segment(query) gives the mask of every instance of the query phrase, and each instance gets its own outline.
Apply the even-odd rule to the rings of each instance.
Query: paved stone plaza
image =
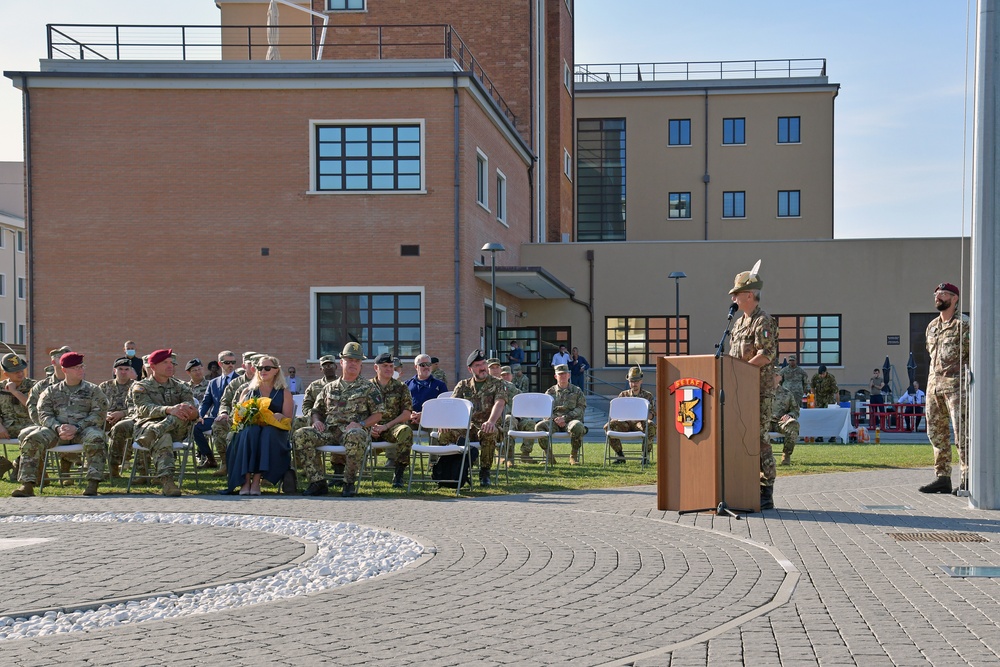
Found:
[[[920,495],[915,489],[932,475],[928,469],[778,478],[775,509],[743,520],[655,511],[655,491],[650,487],[454,500],[420,500],[387,498],[191,497],[50,497],[0,500],[0,515],[161,512],[207,515],[259,515],[327,522],[347,522],[397,532],[424,545],[424,555],[400,570],[369,580],[250,606],[95,630],[0,641],[4,665],[414,665],[863,665],[983,665],[1000,663],[1000,579],[947,578],[939,565],[1000,565],[1000,513],[969,510],[966,498]],[[314,557],[307,541],[235,528],[174,524],[0,523],[0,539],[27,541],[1,552],[0,615],[147,596],[152,593],[209,588],[235,580],[252,581],[266,572]],[[896,541],[890,532],[974,532],[982,542]],[[912,509],[862,509],[861,505],[906,505]]]

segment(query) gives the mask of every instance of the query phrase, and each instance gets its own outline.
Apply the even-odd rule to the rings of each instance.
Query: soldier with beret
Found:
[[[759,274],[749,271],[745,271],[736,275],[733,288],[729,292],[741,315],[736,321],[732,329],[730,355],[760,368],[760,413],[759,417],[760,431],[760,501],[762,510],[773,508],[773,487],[776,476],[776,466],[769,436],[772,413],[772,401],[775,387],[773,377],[774,363],[777,353],[778,328],[776,321],[760,308],[760,291],[763,286],[763,281]]]
[[[151,465],[155,467],[155,476],[160,480],[163,496],[174,497],[182,495],[174,481],[174,461],[173,442],[185,440],[192,424],[200,418],[190,386],[174,378],[175,369],[171,349],[159,349],[149,355],[148,362],[152,376],[133,384],[130,395],[136,410],[136,441],[150,452]]]
[[[651,392],[642,389],[643,374],[639,365],[629,369],[626,378],[629,384],[629,389],[622,391],[618,397],[636,397],[646,399],[649,403],[649,412],[647,421],[634,421],[610,420],[604,427],[605,432],[610,430],[622,432],[640,432],[646,429],[647,437],[643,453],[643,462],[648,463],[649,448],[656,435],[656,426],[653,421],[655,416],[655,398]],[[609,442],[611,448],[616,454],[615,464],[626,463],[620,440],[612,437]]]
[[[104,475],[106,463],[105,438],[103,428],[108,402],[98,386],[84,380],[85,370],[82,354],[70,352],[62,355],[59,363],[65,377],[42,392],[37,405],[40,427],[23,435],[21,439],[21,464],[18,477],[21,486],[12,493],[13,497],[33,497],[39,469],[43,463],[46,450],[57,445],[82,444],[88,483],[83,495],[94,496]]]
[[[468,356],[467,363],[471,376],[461,381],[455,386],[453,397],[469,400],[473,405],[471,419],[470,437],[472,441],[480,443],[480,486],[489,487],[492,482],[490,477],[500,426],[500,421],[503,417],[505,406],[509,400],[505,386],[501,380],[489,374],[486,358],[482,350],[477,349]],[[455,430],[443,430],[438,441],[442,445],[456,443],[461,435]]]
[[[128,357],[119,357],[113,364],[114,377],[100,384],[100,388],[108,400],[109,405],[104,428],[109,430],[110,437],[109,458],[110,477],[115,478],[120,477],[120,466],[130,445],[134,431],[134,408],[129,400],[131,387],[136,378],[133,366]]]
[[[571,446],[570,465],[576,465],[579,461],[579,454],[583,443],[582,439],[587,430],[583,422],[586,406],[586,396],[580,388],[570,383],[570,372],[568,364],[559,364],[554,367],[556,384],[544,392],[554,397],[552,419],[540,421],[535,427],[535,431],[568,432],[571,437]],[[539,438],[538,442],[541,449],[545,451],[550,463],[555,463],[548,438]],[[521,444],[521,456],[530,455],[533,448],[531,440]]]
[[[783,441],[783,452],[781,465],[789,465],[796,444],[799,436],[799,424],[798,420],[801,398],[788,390],[783,381],[784,375],[780,372],[775,372],[775,394],[772,400],[772,430],[781,434]]]
[[[19,356],[11,352],[3,356],[0,362],[4,376],[0,383],[0,439],[13,439],[18,437],[22,430],[33,425],[26,406],[31,388],[36,384],[34,380],[25,377],[26,362]],[[4,457],[0,455],[0,478],[13,468],[14,464]]]
[[[302,474],[308,483],[303,495],[325,495],[328,490],[321,453],[316,450],[319,446],[340,445],[346,449],[346,460],[344,465],[342,498],[356,495],[355,482],[371,439],[370,429],[382,419],[382,396],[374,384],[361,376],[362,361],[366,358],[359,343],[350,341],[344,347],[340,356],[341,377],[324,386],[312,408],[310,415],[311,425],[297,429],[293,436],[293,443]]]
[[[395,462],[392,486],[396,488],[403,488],[403,476],[409,461],[413,438],[413,432],[409,425],[412,409],[412,397],[408,387],[395,378],[395,359],[389,353],[382,353],[374,359],[376,374],[371,381],[382,397],[381,418],[371,429],[371,440],[389,442],[396,445],[394,449],[386,451],[387,458]]]

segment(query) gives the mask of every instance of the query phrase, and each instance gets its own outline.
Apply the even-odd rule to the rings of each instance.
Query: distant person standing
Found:
[[[136,354],[136,345],[134,341],[128,340],[124,342],[123,347],[124,352],[136,374],[136,378],[140,380],[144,378],[143,367],[143,359]]]
[[[570,361],[568,365],[571,375],[571,383],[582,390],[586,391],[585,382],[586,376],[586,372],[590,369],[590,365],[586,358],[580,355],[577,347],[573,347],[571,354]]]
[[[876,368],[873,371],[873,376],[870,380],[869,385],[869,393],[872,397],[877,394],[881,396],[883,382],[880,373],[880,369]]]
[[[551,364],[553,367],[561,365],[565,365],[568,367],[570,360],[570,355],[565,344],[560,344],[558,352],[553,355],[552,362]]]
[[[820,365],[816,374],[812,377],[811,384],[812,389],[815,396],[815,406],[825,408],[831,404],[838,403],[839,393],[838,385],[835,377],[830,373],[825,365]]]
[[[508,353],[508,362],[512,367],[516,364],[520,365],[525,363],[525,354],[523,349],[521,348],[518,340],[510,340],[510,349]]]
[[[961,470],[961,480],[955,492],[967,490],[968,465],[966,427],[968,404],[967,376],[970,350],[970,322],[958,309],[959,289],[953,283],[941,283],[934,292],[935,306],[940,315],[930,322],[926,330],[926,343],[930,358],[930,366],[926,399],[927,432],[934,451],[936,480],[918,489],[923,493],[952,493],[951,471],[952,463],[950,432],[954,429]]]
[[[782,385],[797,400],[801,403],[801,399],[806,394],[806,389],[809,385],[809,378],[806,372],[797,362],[797,355],[792,354],[787,357],[787,365],[778,371],[782,377]]]

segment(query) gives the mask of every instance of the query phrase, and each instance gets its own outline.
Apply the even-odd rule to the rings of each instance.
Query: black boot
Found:
[[[492,486],[490,475],[490,471],[487,469],[482,471],[481,469],[479,479],[481,487],[488,487]]]
[[[760,486],[760,509],[763,510],[774,509],[773,496],[773,486]]]
[[[287,495],[297,494],[297,478],[295,470],[289,468],[285,473],[281,481],[281,493]]]
[[[936,493],[943,494],[949,494],[952,490],[952,485],[950,476],[938,476],[935,481],[919,488],[919,492],[930,494]]]
[[[392,488],[400,489],[404,487],[404,483],[403,480],[406,468],[406,466],[400,466],[396,465],[392,482]]]
[[[303,496],[311,496],[326,495],[329,490],[327,483],[323,480],[311,482],[303,492]]]
[[[952,490],[952,494],[956,496],[963,495],[963,491],[966,495],[968,491],[968,484],[966,479],[962,477],[961,483],[956,487]]]
[[[341,496],[347,498],[356,496],[356,489],[354,481],[345,481],[343,487],[342,491]]]

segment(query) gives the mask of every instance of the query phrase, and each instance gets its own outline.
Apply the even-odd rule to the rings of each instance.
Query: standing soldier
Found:
[[[786,390],[801,403],[801,399],[806,393],[806,389],[809,384],[809,379],[805,370],[797,364],[797,355],[793,354],[788,356],[788,362],[787,366],[779,370],[782,377],[782,383]]]
[[[811,385],[815,398],[815,404],[817,408],[825,408],[830,404],[837,403],[839,398],[839,391],[837,382],[835,376],[829,373],[825,365],[818,366],[818,373],[813,376],[811,381]]]
[[[480,442],[480,486],[487,487],[491,485],[490,477],[499,431],[500,421],[503,417],[504,409],[509,399],[503,381],[489,374],[486,359],[481,349],[477,349],[470,354],[467,359],[468,368],[472,376],[459,382],[454,389],[453,397],[469,400],[473,404],[471,417],[470,440]],[[447,430],[440,433],[439,444],[454,444],[460,436],[458,430]]]
[[[0,362],[3,372],[3,379],[0,383],[0,439],[17,439],[23,429],[33,426],[26,405],[31,388],[36,384],[34,380],[25,377],[26,362],[13,352],[3,356]],[[4,457],[0,455],[0,478],[14,467],[14,464]],[[16,479],[16,473],[11,479]]]
[[[189,386],[173,377],[176,369],[172,359],[172,349],[159,349],[149,355],[148,364],[153,376],[132,384],[130,395],[136,410],[136,441],[149,451],[151,465],[155,467],[155,475],[161,483],[163,496],[174,497],[182,495],[174,481],[174,462],[173,442],[182,440],[187,437],[191,424],[199,418],[198,410]]]
[[[918,489],[924,493],[952,493],[951,473],[952,457],[950,430],[954,429],[961,471],[961,480],[954,492],[967,491],[968,466],[966,424],[968,405],[967,377],[970,351],[970,321],[958,311],[959,289],[952,283],[942,283],[934,290],[935,307],[941,314],[930,322],[926,330],[926,345],[931,359],[926,396],[927,433],[934,450],[936,480]]]
[[[403,488],[403,476],[409,462],[413,436],[413,432],[409,424],[412,408],[412,397],[408,387],[395,378],[395,360],[389,353],[382,353],[374,361],[377,375],[372,379],[372,383],[380,394],[382,399],[381,418],[371,429],[371,439],[394,443],[395,448],[386,452],[387,457],[395,462],[392,484],[393,488]]]
[[[82,354],[69,352],[62,355],[58,361],[66,378],[54,384],[41,393],[37,408],[41,427],[29,432],[21,438],[21,463],[18,480],[22,485],[12,493],[13,497],[33,497],[39,468],[44,461],[46,450],[60,444],[82,444],[88,482],[84,495],[97,496],[97,488],[105,473],[105,438],[103,428],[108,402],[98,386],[84,380],[85,368]]]
[[[627,378],[629,389],[621,392],[618,397],[636,397],[646,399],[649,403],[649,410],[647,422],[637,421],[610,420],[604,427],[605,432],[611,430],[624,432],[633,431],[640,432],[647,428],[647,438],[643,453],[643,464],[648,463],[648,457],[651,444],[656,434],[656,427],[654,422],[655,410],[655,398],[651,392],[642,389],[643,374],[640,366],[635,366],[628,371]],[[610,438],[610,446],[616,455],[615,464],[621,464],[626,463],[620,439]]]
[[[109,465],[111,478],[120,478],[120,466],[127,448],[131,443],[134,431],[134,409],[129,399],[131,387],[135,379],[134,370],[129,357],[121,357],[115,360],[113,367],[114,378],[100,384],[100,388],[109,402],[105,425],[110,434]]]
[[[536,431],[566,432],[571,435],[571,446],[570,465],[578,465],[582,439],[587,430],[583,422],[586,406],[586,396],[580,388],[570,383],[570,372],[567,364],[559,364],[553,367],[557,383],[544,392],[554,397],[552,419],[541,420],[535,427]],[[545,453],[550,464],[555,462],[549,438],[538,438],[539,446]],[[532,442],[522,442],[521,449],[522,455],[530,455],[533,447]]]
[[[801,397],[796,397],[783,382],[784,375],[780,372],[775,372],[775,395],[772,402],[772,430],[781,434],[783,438],[783,453],[781,465],[790,465],[791,457],[798,439],[799,431],[798,417],[800,413]]]
[[[341,377],[326,385],[315,402],[310,415],[311,425],[297,429],[293,436],[293,443],[299,464],[308,483],[303,495],[325,495],[328,491],[321,453],[315,450],[320,446],[339,444],[346,449],[346,461],[344,471],[342,497],[356,496],[355,482],[366,451],[371,441],[370,429],[381,420],[382,396],[373,384],[361,376],[362,361],[366,358],[358,342],[348,342],[340,355]]]
[[[760,413],[759,417],[760,431],[760,502],[762,510],[773,508],[773,487],[776,475],[776,466],[768,434],[772,416],[772,400],[775,387],[773,377],[774,368],[773,364],[777,351],[778,328],[775,320],[760,308],[760,291],[763,286],[763,280],[756,272],[745,271],[736,275],[733,287],[729,293],[741,313],[733,327],[730,355],[760,368]]]

